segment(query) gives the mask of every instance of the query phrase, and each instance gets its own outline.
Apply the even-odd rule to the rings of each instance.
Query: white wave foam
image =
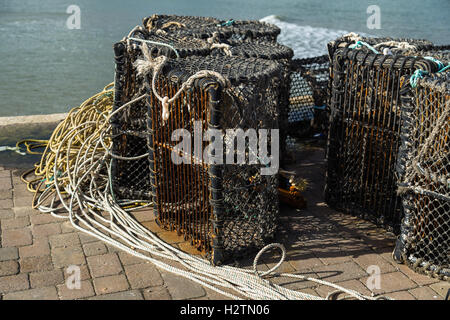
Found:
[[[312,57],[327,54],[327,44],[328,42],[348,33],[348,31],[327,29],[328,28],[322,28],[307,26],[303,26],[280,20],[276,15],[270,15],[259,20],[261,21],[273,24],[277,26],[282,30],[278,38],[278,42],[287,46],[288,46],[294,50],[294,54],[296,58],[301,58]]]

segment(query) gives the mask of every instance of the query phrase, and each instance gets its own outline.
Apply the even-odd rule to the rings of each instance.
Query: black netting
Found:
[[[327,172],[325,193],[327,202],[334,208],[366,218],[397,233],[403,212],[400,199],[397,193],[397,179],[395,168],[400,141],[399,137],[401,128],[400,89],[407,83],[406,79],[418,69],[434,73],[438,66],[432,61],[412,56],[374,54],[367,46],[352,49],[348,47],[356,42],[339,40],[330,44],[329,49],[333,63],[331,74],[332,84],[330,101],[331,113],[327,152]],[[412,47],[422,49],[430,49],[426,41],[417,41],[407,40],[405,52],[412,52]],[[365,40],[374,46],[380,43],[388,43],[388,47],[393,50],[395,43],[405,43],[404,39],[396,40],[379,39]],[[382,50],[379,45],[376,50]],[[397,53],[403,52],[398,48]]]
[[[149,135],[150,163],[155,207],[160,224],[167,229],[176,231],[181,234],[200,250],[211,251],[213,261],[217,263],[248,254],[261,247],[274,236],[278,207],[277,174],[262,175],[259,152],[249,147],[251,139],[246,139],[245,164],[229,164],[230,158],[236,161],[235,155],[228,159],[227,153],[228,147],[232,147],[234,130],[241,129],[245,132],[249,129],[257,130],[262,129],[278,129],[278,109],[280,78],[284,72],[280,64],[266,60],[252,58],[244,59],[233,57],[219,56],[206,58],[192,57],[182,60],[170,60],[164,67],[162,73],[156,82],[156,87],[160,95],[173,96],[183,82],[190,76],[200,70],[210,70],[218,72],[231,81],[231,87],[226,89],[219,86],[213,79],[196,81],[194,87],[183,93],[179,97],[170,107],[170,114],[167,120],[163,119],[161,102],[155,98],[153,92],[149,89]],[[197,125],[203,135],[208,127],[220,130],[223,134],[223,164],[211,164],[205,161],[201,155],[189,153],[191,163],[177,165],[172,162],[171,155],[179,143],[171,140],[173,130],[182,128],[193,134]],[[271,133],[268,133],[269,145],[268,155],[275,151],[270,150]],[[207,143],[200,141],[200,150],[204,150]],[[248,163],[252,158],[257,160],[256,164]],[[146,84],[152,83],[149,76]]]
[[[290,139],[286,144],[290,145],[295,142],[295,138],[301,138],[308,137],[316,133],[326,134],[328,125],[329,107],[328,109],[327,104],[329,73],[329,59],[327,55],[317,57],[292,60],[290,76],[290,94],[287,118],[287,134]]]
[[[143,20],[143,25],[147,30],[156,31],[162,34],[171,34],[181,38],[185,37],[205,39],[210,38],[214,36],[221,40],[226,39],[242,41],[251,41],[259,39],[262,40],[275,41],[281,30],[274,25],[254,20],[245,21],[241,20],[219,20],[212,18],[195,17],[187,16],[165,15],[154,15]]]
[[[416,88],[404,95],[402,108],[403,112],[402,145],[399,153],[398,168],[398,174],[400,178],[399,191],[402,196],[405,216],[402,222],[401,233],[394,255],[396,260],[405,262],[414,270],[444,279],[450,279],[450,98],[450,72],[442,72],[419,80]]]

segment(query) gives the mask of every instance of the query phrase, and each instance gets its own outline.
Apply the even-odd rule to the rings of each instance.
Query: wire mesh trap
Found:
[[[279,80],[282,75],[282,67],[277,63],[256,58],[243,59],[232,57],[210,57],[202,58],[194,56],[183,60],[170,60],[156,80],[156,90],[163,96],[173,96],[187,78],[200,70],[210,70],[218,72],[231,81],[231,86],[226,88],[211,79],[196,80],[191,89],[181,93],[171,106],[167,121],[162,114],[163,106],[150,89],[148,98],[149,112],[148,117],[151,182],[155,211],[158,223],[164,228],[181,234],[198,250],[210,253],[211,261],[217,264],[232,258],[236,259],[248,254],[261,247],[274,236],[278,211],[278,178],[276,174],[263,175],[261,169],[266,167],[256,160],[261,156],[251,145],[256,137],[245,139],[245,152],[240,154],[243,158],[233,152],[235,143],[240,144],[236,129],[242,129],[245,133],[249,129],[278,129]],[[203,151],[207,145],[202,138],[207,129],[216,129],[223,133],[223,143],[214,162],[204,159]],[[172,141],[171,135],[176,128],[194,134],[193,152],[180,150],[179,142]],[[173,153],[183,158],[182,164],[173,164]],[[276,138],[268,134],[269,155],[273,152],[270,141]],[[200,138],[195,138],[195,133],[200,134]],[[151,83],[151,75],[146,82]]]
[[[329,71],[329,57],[326,55],[316,57],[303,59],[296,59],[292,60],[290,74],[290,92],[289,103],[287,113],[287,124],[286,128],[288,140],[288,146],[292,146],[296,139],[307,137],[315,133],[327,134],[328,120],[329,111],[327,106]]]
[[[218,48],[205,40],[183,35],[182,37],[177,32],[158,32],[158,30],[179,30],[181,23],[186,28],[201,25],[213,25],[216,29],[218,22],[210,18],[170,16],[153,16],[144,20],[144,24],[149,26],[150,31],[141,27],[134,28],[130,33],[127,41],[122,41],[115,46],[116,56],[116,77],[115,110],[122,105],[143,93],[143,86],[141,80],[136,78],[136,68],[134,64],[141,51],[140,47],[143,43],[148,47],[152,56],[156,57],[161,55],[173,58],[185,58],[193,55],[204,56],[208,55],[217,56],[230,54],[244,58],[252,57],[276,60],[285,65],[283,77],[280,81],[280,90],[284,100],[280,99],[279,106],[287,105],[288,79],[288,66],[294,52],[289,48],[280,44],[260,40],[256,42],[244,42],[230,39],[224,40]],[[149,176],[148,171],[147,159],[143,156],[148,152],[145,138],[146,126],[144,121],[146,109],[144,102],[139,102],[131,109],[125,110],[112,119],[114,152],[121,157],[113,160],[114,191],[116,196],[121,199],[136,199],[149,200],[150,196],[148,181],[143,178]],[[123,157],[132,158],[128,160]],[[250,21],[244,24],[249,25]]]
[[[152,30],[162,34],[170,33],[181,38],[185,37],[205,39],[213,37],[217,40],[229,39],[243,41],[252,41],[257,39],[271,41],[275,41],[281,30],[277,26],[255,20],[219,20],[214,18],[170,15],[155,15],[143,19],[143,26],[148,30]]]
[[[427,76],[419,80],[416,87],[402,97],[403,123],[401,138],[402,142],[399,153],[397,172],[400,178],[399,189],[403,203],[405,215],[401,227],[401,232],[393,256],[396,261],[407,263],[413,270],[446,280],[450,279],[450,71]]]
[[[358,42],[342,39],[329,44],[330,56],[333,62],[331,74],[332,84],[330,102],[331,112],[329,133],[327,147],[327,167],[325,197],[328,204],[338,210],[357,215],[398,234],[400,222],[403,212],[400,199],[397,193],[397,179],[395,168],[400,141],[399,137],[401,128],[400,90],[406,83],[406,79],[418,69],[434,72],[438,69],[437,63],[419,57],[399,55],[403,52],[410,54],[416,50],[431,49],[426,41],[376,39],[358,48]],[[384,47],[397,54],[381,54],[377,52]],[[391,46],[402,43],[403,51]]]
[[[128,108],[111,119],[111,123],[113,127],[113,152],[122,158],[113,158],[113,183],[115,194],[120,199],[148,200],[151,198],[148,178],[149,174],[148,160],[146,156],[148,152],[146,138],[146,105],[141,100],[132,108]],[[210,45],[201,39],[180,39],[169,34],[161,35],[146,30],[142,28],[134,28],[129,35],[129,39],[118,43],[114,46],[116,66],[115,75],[115,95],[114,110],[137,97],[145,92],[142,80],[137,78],[135,62],[137,57],[141,52],[141,45],[146,45],[149,49],[151,56],[157,56],[178,57],[183,58],[193,55],[204,56],[210,54]]]

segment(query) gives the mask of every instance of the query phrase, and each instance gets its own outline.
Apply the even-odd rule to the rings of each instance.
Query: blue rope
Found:
[[[410,78],[410,83],[412,88],[416,88],[418,79],[422,79],[424,74],[425,75],[429,73],[428,72],[420,69],[417,69]],[[434,62],[438,65],[439,71],[438,69],[437,73],[440,73],[446,70],[450,67],[450,64],[446,66],[445,65],[444,63],[433,57],[428,56],[423,58]]]
[[[220,27],[226,26],[230,26],[233,25],[235,21],[233,20],[235,19],[231,19],[223,23],[219,24],[216,25]]]
[[[380,52],[378,51],[373,47],[367,43],[363,41],[358,41],[354,44],[349,46],[349,48],[353,49],[357,48],[356,49],[363,47],[361,46],[365,46],[369,49],[374,53],[376,54],[380,54]]]

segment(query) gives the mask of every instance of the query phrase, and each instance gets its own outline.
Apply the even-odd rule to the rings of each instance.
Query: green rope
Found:
[[[235,23],[234,19],[231,19],[223,23],[219,24],[217,24],[218,27],[231,26]]]
[[[417,82],[418,80],[423,78],[423,76],[429,74],[428,72],[424,70],[418,69],[411,75],[410,80],[410,84],[413,89],[417,86]],[[438,65],[438,69],[437,73],[440,73],[446,70],[450,67],[450,64],[446,66],[446,65],[437,59],[433,57],[429,56],[423,58],[432,61]]]
[[[376,54],[380,54],[380,52],[378,51],[373,47],[369,44],[363,41],[358,41],[354,44],[349,46],[349,48],[354,49],[358,49],[362,47],[362,46],[366,46],[369,49]]]

